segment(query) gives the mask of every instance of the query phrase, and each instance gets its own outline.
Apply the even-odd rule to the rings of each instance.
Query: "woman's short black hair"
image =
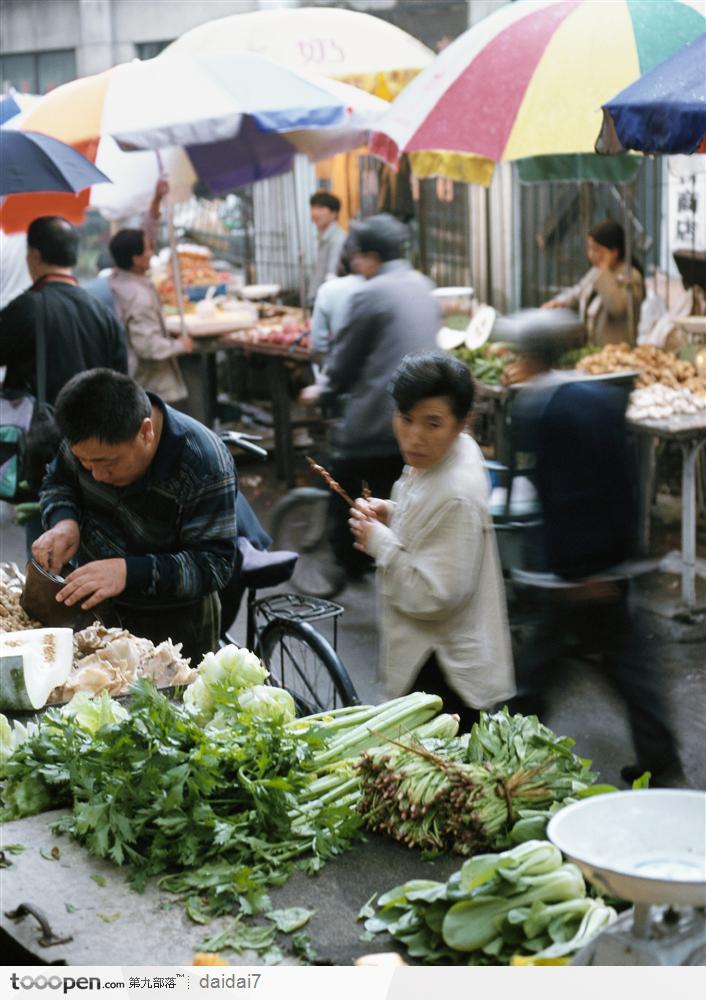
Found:
[[[411,411],[416,404],[423,400],[438,397],[447,397],[453,414],[459,420],[466,419],[472,407],[474,398],[473,379],[467,366],[451,355],[434,352],[427,352],[405,356],[394,373],[391,383],[391,391],[398,410],[404,413]]]
[[[311,207],[316,206],[324,207],[335,213],[339,213],[341,208],[341,201],[337,196],[325,190],[319,190],[310,196],[309,203]]]
[[[133,258],[144,253],[145,246],[143,229],[123,229],[114,235],[109,244],[109,250],[117,267],[124,270],[131,270],[133,263]]]
[[[57,216],[43,216],[33,220],[27,230],[27,247],[38,250],[44,263],[61,267],[73,267],[78,261],[79,235],[76,229],[64,218]]]
[[[120,444],[131,441],[136,437],[145,418],[151,416],[152,405],[147,395],[140,385],[128,376],[110,369],[96,368],[77,374],[68,381],[58,395],[55,405],[55,417],[62,434],[73,445],[91,438],[95,438],[107,444]]]
[[[625,256],[625,233],[622,225],[614,220],[610,219],[594,226],[589,232],[589,236],[599,245],[608,249],[618,251],[618,259],[622,261]]]

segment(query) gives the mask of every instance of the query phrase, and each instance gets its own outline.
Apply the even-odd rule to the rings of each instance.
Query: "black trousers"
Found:
[[[620,585],[613,597],[598,600],[576,601],[558,599],[544,606],[534,633],[516,658],[517,695],[510,704],[512,710],[542,716],[552,681],[560,667],[570,641],[578,642],[578,654],[602,654],[607,676],[625,703],[639,766],[655,773],[677,765],[679,760],[676,742],[666,722],[666,703],[661,675],[649,652],[649,640],[641,635],[628,606],[628,586]]]
[[[329,470],[331,474],[354,500],[361,495],[363,481],[367,482],[373,496],[384,499],[389,498],[393,484],[400,476],[404,464],[401,456],[398,452],[390,455],[367,458],[334,459],[330,464]],[[337,563],[351,576],[360,576],[373,565],[372,558],[353,548],[353,539],[348,525],[349,507],[337,493],[331,493],[327,517],[328,537]]]
[[[458,714],[460,721],[460,732],[464,733],[469,731],[474,723],[480,720],[480,710],[466,704],[456,691],[448,685],[434,652],[432,652],[420,669],[408,692],[419,691],[440,696],[443,702],[443,712],[451,714]]]

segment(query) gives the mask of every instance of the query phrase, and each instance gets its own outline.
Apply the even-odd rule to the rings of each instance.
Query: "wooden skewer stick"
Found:
[[[349,495],[343,488],[330,474],[324,467],[316,463],[311,457],[307,456],[307,461],[314,472],[320,475],[324,480],[329,488],[340,495],[347,504],[351,507],[355,507],[355,503]]]
[[[363,480],[362,483],[362,495],[361,493],[363,499],[368,500],[372,497],[372,492],[369,487],[368,481]]]

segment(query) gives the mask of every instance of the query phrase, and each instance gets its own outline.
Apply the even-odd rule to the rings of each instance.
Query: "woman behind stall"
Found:
[[[481,451],[464,428],[473,404],[473,383],[467,367],[450,356],[425,353],[405,357],[392,378],[391,389],[396,407],[393,418],[394,432],[406,464],[400,479],[394,485],[391,500],[359,499],[349,522],[357,548],[375,557],[381,608],[381,672],[388,694],[392,697],[417,689],[441,695],[446,710],[459,713],[464,729],[477,720],[480,710],[504,701],[514,692],[511,650],[501,572],[488,505],[489,483]]]
[[[592,266],[577,285],[544,304],[542,308],[564,308],[577,309],[588,330],[589,343],[601,347],[611,343],[635,344],[641,304],[645,296],[643,273],[634,258],[627,274],[625,260],[625,234],[622,226],[614,221],[608,220],[592,228],[587,239],[587,255]],[[628,286],[632,297],[632,315],[630,315]]]

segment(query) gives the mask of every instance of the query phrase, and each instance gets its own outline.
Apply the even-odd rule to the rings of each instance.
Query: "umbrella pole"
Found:
[[[168,227],[168,237],[170,249],[170,256],[175,287],[175,292],[180,322],[180,332],[182,336],[186,335],[186,329],[184,309],[183,293],[180,269],[177,251],[176,236],[174,222],[174,209],[171,200],[168,203],[167,217]]]
[[[632,334],[634,327],[634,301],[632,291],[632,228],[631,205],[631,185],[627,181],[623,186],[623,192],[625,240],[625,254],[624,267],[626,286],[628,328]]]
[[[167,217],[168,239],[170,250],[170,257],[175,288],[175,293],[180,323],[180,332],[181,336],[187,335],[185,320],[183,294],[180,268],[177,253],[173,211],[173,203],[169,192],[167,203]],[[166,177],[160,151],[156,151],[160,179]]]
[[[304,269],[304,260],[303,243],[299,213],[299,193],[296,172],[296,164],[293,164],[291,172],[293,191],[294,219],[295,226],[296,252],[298,276],[300,307],[302,310],[304,320],[307,316],[306,283]]]

